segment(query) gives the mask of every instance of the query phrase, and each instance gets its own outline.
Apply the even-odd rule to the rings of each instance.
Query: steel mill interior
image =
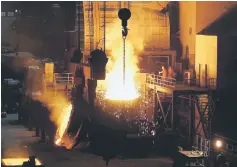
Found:
[[[45,12],[31,9],[33,2],[16,3],[12,12],[10,3],[2,3],[2,24],[1,28],[2,36],[2,90],[3,94],[2,107],[2,120],[10,114],[17,114],[18,121],[26,127],[35,132],[40,139],[39,143],[47,143],[47,147],[66,150],[71,154],[75,150],[89,152],[95,155],[105,152],[103,157],[107,164],[114,157],[120,156],[124,158],[128,155],[142,154],[171,157],[174,166],[184,165],[186,161],[178,157],[178,153],[185,157],[192,157],[196,164],[204,167],[211,163],[216,156],[221,156],[225,153],[236,155],[236,142],[223,135],[229,129],[231,138],[237,137],[225,124],[229,122],[236,122],[232,107],[236,106],[237,64],[237,24],[236,20],[237,12],[237,2],[214,2],[194,1],[190,2],[182,1],[81,1],[65,2],[35,2],[36,6],[45,10]],[[11,161],[17,161],[26,160],[4,157],[1,162],[6,165]],[[28,163],[34,162],[42,165],[41,161],[34,156],[30,156]],[[15,92],[20,92],[16,106],[12,95],[17,96]],[[237,162],[227,158],[232,163]]]

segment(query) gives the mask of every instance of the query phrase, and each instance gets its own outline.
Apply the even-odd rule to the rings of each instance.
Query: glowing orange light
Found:
[[[217,148],[221,148],[223,145],[222,141],[218,140],[217,140],[215,144]]]
[[[134,80],[135,75],[138,70],[137,63],[137,56],[135,56],[134,52],[134,48],[132,44],[128,41],[126,43],[126,49],[125,53],[126,61],[125,79],[125,83],[124,85],[123,78],[123,49],[122,40],[118,40],[118,41],[114,43],[118,46],[112,50],[111,57],[107,65],[107,69],[106,80],[104,81],[99,81],[98,84],[98,88],[99,90],[102,86],[106,91],[105,98],[109,99],[118,100],[131,100],[135,99],[139,97],[139,94],[137,90],[137,85]]]
[[[56,145],[60,145],[61,139],[56,139],[55,143]]]
[[[65,108],[64,107],[62,114],[61,112],[61,117],[59,118],[61,123],[60,124],[58,127],[57,131],[57,135],[55,140],[55,144],[57,145],[61,145],[60,144],[62,140],[62,138],[67,128],[71,113],[72,109],[72,105],[71,104],[69,105]]]
[[[25,162],[29,160],[28,158],[5,158],[3,159],[2,160],[3,164],[7,166],[16,166],[21,165]],[[38,165],[39,167],[39,165],[43,165],[42,164],[36,157],[35,161],[37,166]]]

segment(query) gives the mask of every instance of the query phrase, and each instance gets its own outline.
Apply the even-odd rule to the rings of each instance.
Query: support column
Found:
[[[201,64],[199,64],[199,70],[198,68],[199,74],[198,74],[199,76],[198,81],[199,79],[198,84],[199,88],[201,85]]]
[[[173,131],[174,126],[174,122],[173,124],[174,120],[174,105],[173,107],[174,103],[174,92],[172,92],[172,99],[171,104],[172,102],[171,106],[172,104],[171,109],[171,128]]]
[[[96,96],[96,92],[97,82],[96,80],[92,80],[88,79],[88,96],[89,104],[93,106],[94,106],[94,100]]]
[[[157,122],[158,120],[158,110],[157,101],[158,101],[157,97],[157,93],[155,91],[154,95],[153,99],[154,97],[154,121]]]
[[[35,137],[40,137],[40,128],[38,127],[36,127],[35,132]]]
[[[191,149],[193,144],[194,144],[195,130],[195,103],[194,105],[195,101],[191,100],[193,99],[193,95],[189,95],[191,96],[188,98],[190,98],[189,102],[190,106],[189,104],[190,108],[189,113],[189,145]]]
[[[41,141],[44,142],[45,142],[46,138],[46,133],[44,128],[42,128],[41,131]]]
[[[209,87],[208,86],[208,77],[207,68],[207,64],[205,64],[205,88]]]

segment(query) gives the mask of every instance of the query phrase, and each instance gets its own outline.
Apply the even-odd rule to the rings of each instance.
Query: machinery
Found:
[[[118,100],[106,99],[103,93],[97,90],[98,82],[106,79],[106,66],[108,59],[104,51],[97,49],[92,51],[88,60],[88,64],[84,64],[80,62],[82,54],[77,51],[71,60],[72,63],[76,64],[76,68],[74,82],[75,86],[74,90],[76,95],[72,99],[73,108],[71,114],[69,122],[65,131],[63,140],[67,142],[69,137],[71,141],[67,145],[68,149],[75,147],[80,143],[86,142],[87,144],[96,145],[101,142],[113,143],[112,145],[117,147],[129,138],[141,139],[145,138],[149,138],[148,142],[151,144],[156,135],[156,126],[153,119],[154,113],[152,108],[152,112],[145,116],[140,112],[145,112],[148,103],[144,97],[143,97],[132,100]],[[123,83],[126,80],[125,75],[125,40],[128,33],[127,25],[127,21],[131,16],[131,12],[126,8],[120,10],[118,14],[120,19],[122,20],[122,37],[124,41],[123,70]]]

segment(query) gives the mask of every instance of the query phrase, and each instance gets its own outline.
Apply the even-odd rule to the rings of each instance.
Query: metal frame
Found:
[[[154,90],[154,94],[153,94],[155,98],[154,102],[156,106],[154,110],[157,109],[158,106],[156,105],[159,105],[163,119],[166,130],[167,129],[173,128],[173,103],[174,99],[173,97],[173,93],[169,94],[167,93],[163,93],[158,91],[157,86],[159,86],[169,88],[174,88],[176,84],[176,79],[174,78],[167,78],[169,77],[163,78],[162,76],[153,74],[146,74],[146,83],[149,84],[153,85],[152,91],[153,90]],[[166,101],[164,101],[169,103],[167,110],[165,112],[162,99],[164,99],[165,97]],[[167,120],[169,114],[171,119],[170,121],[170,124],[167,123]],[[158,112],[156,111],[155,111],[153,112]],[[168,102],[167,100],[168,97]]]
[[[172,128],[173,128],[173,94],[169,95],[164,95],[164,93],[161,93],[155,90],[156,91],[155,94],[157,98],[158,104],[160,107],[162,115],[164,119],[163,119],[165,127],[169,129]],[[163,106],[162,99],[161,101],[162,96],[167,99],[168,96],[170,99],[168,101],[169,104],[167,109],[165,111]],[[171,115],[171,122],[169,125],[167,122],[167,118],[170,113]]]
[[[146,83],[151,84],[155,86],[161,86],[167,88],[174,88],[176,84],[176,79],[174,78],[163,77],[159,75],[151,74],[146,74]]]
[[[204,132],[205,136],[209,138],[210,133],[209,135],[208,133],[209,129],[208,130],[209,126],[208,128],[209,124],[208,126],[209,123],[207,122],[207,124],[204,122],[203,121],[209,121],[205,119],[209,119],[210,118],[205,118],[206,116],[204,115],[208,114],[208,115],[210,114],[207,112],[211,112],[208,110],[210,109],[209,98],[207,97],[208,99],[207,100],[209,101],[205,102],[200,102],[200,97],[198,98],[197,96],[196,106],[199,112],[200,118],[201,118],[198,123],[197,127],[195,128],[195,132],[198,134],[202,133],[201,132],[200,126],[202,125],[202,129]]]
[[[74,84],[74,80],[73,75],[72,73],[54,73],[54,84]]]
[[[211,119],[214,109],[214,107],[212,99],[212,95],[211,91],[193,91],[189,90],[183,91],[182,90],[178,91],[173,91],[173,88],[174,88],[176,84],[176,80],[173,78],[162,78],[162,76],[151,74],[146,74],[146,83],[150,89],[154,90],[155,101],[154,101],[156,106],[154,110],[156,110],[158,106],[159,107],[161,111],[161,113],[164,119],[164,122],[165,128],[173,128],[174,112],[174,108],[177,106],[174,106],[174,101],[178,98],[189,100],[190,104],[189,115],[187,119],[190,121],[189,124],[189,138],[190,144],[193,144],[194,138],[196,134],[200,134],[200,130],[203,130],[204,134],[203,137],[206,139],[210,139],[211,129]],[[164,106],[162,101],[162,97],[164,97],[164,93],[158,88],[161,88],[159,87],[171,89],[172,91],[165,91],[165,89],[164,88],[164,92],[167,92],[167,96],[170,96],[169,103],[167,110],[165,112]],[[171,122],[168,126],[167,119],[169,114],[170,114]],[[197,121],[195,117],[198,113],[200,117],[201,118]],[[199,128],[202,127],[201,129]]]
[[[153,92],[152,94],[154,101],[153,100],[154,108],[154,115],[156,115],[155,113],[158,113],[158,107],[159,107],[161,115],[163,118],[163,122],[165,126],[166,129],[172,129],[173,127],[173,94],[167,94],[159,92],[154,88],[155,89],[152,89],[148,87],[146,87],[147,90],[147,88],[149,89],[145,92],[149,92],[149,90],[152,90]],[[167,109],[164,108],[164,102],[169,105],[168,106]],[[170,123],[168,123],[168,116],[170,116]],[[165,99],[165,101],[164,101],[161,99]],[[153,119],[156,120],[156,118]],[[168,101],[167,99],[168,97]]]
[[[195,106],[190,110],[190,114],[191,116],[189,118],[190,123],[189,132],[192,134],[188,134],[190,135],[192,144],[194,142],[194,138],[193,137],[198,135],[201,136],[202,136],[203,140],[207,140],[207,141],[211,139],[211,119],[213,114],[214,108],[212,98],[212,93],[208,92],[205,93],[201,92],[195,92],[191,93],[190,91],[190,93],[192,97],[191,98],[183,95],[180,95],[177,97],[191,101]],[[198,112],[200,118],[197,123],[197,119],[195,117],[197,113]],[[201,135],[201,131],[202,129],[203,131],[203,135]],[[197,124],[195,124],[196,121]]]

